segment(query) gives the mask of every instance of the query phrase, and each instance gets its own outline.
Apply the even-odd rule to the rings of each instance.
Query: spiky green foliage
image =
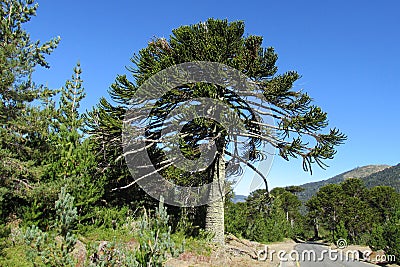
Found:
[[[127,227],[133,234],[138,243],[138,247],[132,250],[127,249],[124,244],[116,241],[109,242],[104,246],[102,246],[101,251],[95,246],[89,260],[89,266],[129,266],[131,267],[162,266],[170,256],[176,256],[183,251],[183,244],[177,245],[172,238],[171,232],[171,228],[168,224],[169,216],[162,200],[153,214],[145,210],[141,217],[135,220],[129,217],[127,221]]]
[[[175,88],[159,99],[154,99],[156,106],[152,111],[152,119],[146,130],[146,137],[150,145],[147,151],[164,176],[182,185],[199,185],[210,182],[211,167],[202,173],[193,175],[182,171],[172,166],[168,167],[161,163],[165,160],[165,155],[157,146],[161,130],[169,126],[165,121],[166,116],[182,102],[198,97],[206,97],[222,101],[236,113],[244,123],[247,132],[239,139],[227,135],[216,122],[203,118],[198,118],[187,123],[181,133],[181,149],[187,158],[196,158],[202,140],[215,140],[220,153],[228,155],[227,159],[236,163],[243,158],[249,158],[244,164],[256,169],[252,164],[269,156],[260,148],[264,141],[279,149],[279,154],[285,159],[292,157],[299,157],[303,159],[303,169],[310,171],[314,162],[324,168],[323,160],[332,158],[335,153],[335,147],[345,141],[345,136],[335,128],[324,134],[323,129],[327,127],[327,114],[311,103],[311,99],[305,92],[293,90],[293,84],[301,77],[295,70],[278,75],[276,64],[277,56],[272,47],[262,48],[263,37],[244,34],[244,23],[240,21],[232,22],[210,19],[206,22],[174,29],[169,39],[157,38],[151,41],[148,45],[132,58],[133,67],[129,69],[133,78],[132,82],[125,74],[117,77],[109,92],[113,102],[101,99],[96,109],[90,113],[90,127],[99,152],[98,158],[109,178],[109,188],[129,184],[129,175],[122,156],[121,140],[123,115],[131,106],[131,101],[139,87],[150,77],[160,71],[176,64],[192,61],[207,61],[223,63],[247,75],[254,85],[253,97],[262,102],[258,106],[241,98],[231,90],[221,86],[202,83],[186,84]],[[278,121],[278,128],[258,120],[267,113]],[[235,148],[240,141],[244,142],[242,152]],[[310,138],[314,140],[314,144],[306,142]],[[232,146],[226,147],[229,142],[234,142]],[[240,168],[233,171],[241,172]]]
[[[163,264],[166,260],[169,254],[176,257],[179,252],[183,252],[174,242],[171,238],[171,228],[168,224],[169,216],[162,200],[161,200],[157,209],[156,209],[154,218],[149,218],[146,212],[139,221],[139,229],[138,233],[139,247],[136,253],[136,258],[140,265],[138,266],[163,266]]]
[[[395,188],[387,186],[375,186],[367,191],[368,198],[368,202],[372,209],[373,209],[375,222],[382,224],[388,221],[390,218],[396,211],[400,206],[400,194],[396,192]]]
[[[94,154],[92,152],[92,141],[88,138],[84,139],[84,120],[83,116],[79,111],[80,102],[85,96],[82,79],[80,75],[82,71],[79,62],[74,69],[74,73],[71,79],[66,81],[65,86],[61,88],[61,94],[58,113],[53,122],[54,131],[49,142],[53,147],[51,156],[46,163],[41,185],[36,188],[42,194],[47,191],[49,198],[57,192],[61,186],[66,186],[67,190],[74,196],[79,214],[79,220],[84,221],[91,216],[91,211],[93,206],[103,194],[103,176],[95,176],[96,168],[96,162]]]
[[[77,210],[73,203],[74,199],[69,193],[68,194],[63,186],[59,195],[59,199],[55,202],[56,216],[56,222],[51,232],[44,232],[36,226],[33,226],[27,229],[24,235],[24,239],[29,247],[27,254],[28,259],[30,259],[34,266],[75,266],[75,260],[71,253],[77,240],[76,236],[71,232],[74,228],[77,217]]]
[[[140,266],[137,260],[136,260],[134,251],[130,250],[120,243],[115,241],[111,241],[113,242],[109,242],[103,246],[100,252],[95,250],[99,249],[95,246],[91,249],[95,251],[88,260],[85,266],[92,267],[112,267],[116,266],[121,267],[136,267]]]
[[[206,22],[189,26],[184,26],[174,30],[170,40],[159,38],[152,41],[132,59],[135,68],[130,69],[134,78],[134,82],[129,81],[126,75],[118,76],[110,91],[111,98],[119,105],[113,105],[103,98],[95,111],[91,113],[94,138],[98,140],[104,156],[109,156],[110,151],[117,151],[121,143],[121,136],[122,117],[129,106],[130,102],[139,86],[150,77],[159,71],[175,64],[191,61],[212,61],[222,63],[237,69],[250,77],[258,87],[254,93],[264,97],[272,106],[270,110],[279,123],[279,131],[282,135],[272,136],[265,136],[268,132],[254,122],[260,115],[255,113],[249,104],[239,98],[228,89],[215,85],[196,84],[182,86],[170,92],[161,99],[156,99],[160,105],[152,114],[154,119],[148,129],[149,136],[160,131],[159,126],[167,114],[181,102],[196,97],[207,97],[217,99],[221,99],[234,109],[245,122],[250,135],[247,141],[247,149],[246,153],[251,155],[250,160],[260,159],[264,156],[263,151],[256,150],[260,142],[266,140],[278,148],[281,156],[285,158],[301,156],[304,161],[304,169],[309,171],[313,162],[323,165],[322,160],[332,158],[335,153],[334,147],[342,142],[345,138],[338,130],[332,129],[327,135],[318,132],[327,126],[327,115],[318,107],[311,105],[311,99],[307,94],[293,90],[293,83],[301,76],[293,71],[278,75],[276,64],[277,56],[272,48],[262,48],[262,37],[250,35],[244,38],[244,25],[242,21],[229,23],[224,20],[215,20],[211,19]],[[196,147],[199,141],[216,135],[215,131],[220,130],[207,120],[199,119],[187,126],[186,132],[193,132],[183,140],[191,147]],[[303,142],[300,135],[314,137],[316,142],[314,147],[308,147],[307,143]],[[155,153],[154,158],[157,162],[162,158],[162,154]],[[298,135],[291,140],[286,138]],[[121,154],[117,153],[114,158]]]
[[[301,202],[296,195],[295,196],[292,192],[286,191],[289,189],[282,189],[279,193],[279,188],[274,188],[271,192],[271,194],[275,201],[279,201],[280,207],[284,210],[286,218],[286,220],[292,224],[293,225],[296,218],[299,217],[299,209],[301,205]],[[292,189],[294,188],[288,188],[290,189],[288,190]]]
[[[46,142],[52,109],[48,97],[54,93],[45,87],[34,84],[31,77],[36,66],[50,67],[46,61],[45,56],[50,54],[57,46],[60,38],[55,38],[42,44],[38,41],[33,41],[23,26],[35,16],[38,5],[32,0],[2,0],[0,4],[0,14],[1,18],[0,27],[0,67],[1,71],[0,78],[0,189],[1,209],[4,217],[11,213],[16,213],[22,200],[31,186],[30,183],[36,180],[40,175],[41,171],[40,167],[43,156],[50,150]],[[44,108],[32,105],[35,100],[44,102]]]
[[[381,250],[385,249],[387,245],[387,241],[385,237],[384,226],[380,224],[375,224],[372,229],[371,232],[371,238],[368,243],[369,246],[374,250]]]
[[[394,255],[396,263],[400,263],[400,206],[397,206],[397,210],[396,210],[391,218],[384,227],[384,234],[386,241],[386,245],[385,250],[387,255]]]
[[[77,131],[82,130],[83,124],[83,116],[79,112],[80,102],[86,95],[85,91],[84,93],[83,81],[81,77],[82,70],[78,62],[76,66],[73,70],[74,72],[71,79],[66,81],[65,85],[61,91],[60,106],[59,110],[60,114],[58,121],[59,121],[60,125],[65,125],[68,131]]]
[[[59,199],[55,202],[55,206],[57,218],[56,220],[59,233],[62,237],[66,238],[73,228],[76,221],[77,215],[77,210],[74,204],[74,198],[70,194],[66,192],[66,188],[63,186],[59,195]]]

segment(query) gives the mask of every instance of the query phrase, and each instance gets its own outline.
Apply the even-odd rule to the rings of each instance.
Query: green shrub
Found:
[[[348,232],[345,226],[344,221],[340,221],[338,225],[337,226],[334,240],[332,240],[332,242],[336,242],[337,240],[342,239],[347,240],[348,238]]]
[[[370,239],[367,244],[374,250],[378,250],[385,249],[387,245],[387,243],[384,234],[384,227],[382,226],[383,225],[375,224],[371,232]]]
[[[75,220],[77,219],[77,211],[73,204],[74,198],[66,192],[65,188],[62,188],[59,198],[55,203],[56,215],[56,221],[54,227],[51,232],[44,232],[36,226],[29,227],[24,234],[24,239],[29,248],[26,253],[27,258],[32,262],[34,266],[75,266],[75,260],[71,253],[77,240],[75,236],[72,232]]]
[[[168,224],[169,217],[163,203],[162,198],[152,220],[146,211],[141,217],[138,223],[138,233],[137,238],[139,242],[139,247],[136,252],[136,258],[139,263],[139,266],[161,266],[166,260],[169,254],[173,256],[176,256],[183,251],[183,248],[178,249],[171,237],[171,228]]]
[[[91,256],[87,259],[86,266],[93,267],[107,267],[111,266],[128,267],[135,267],[140,266],[136,259],[134,251],[132,251],[126,248],[123,243],[117,242],[114,239],[112,242],[108,242],[103,246],[102,246],[100,252],[98,246],[96,246],[96,243],[92,243],[89,247],[89,252]]]
[[[249,210],[244,202],[240,202],[236,203],[228,202],[225,206],[225,215],[224,219],[225,223],[225,232],[230,233],[240,238],[244,237],[247,227],[248,229],[249,222],[246,218],[250,215],[248,215],[248,210]]]
[[[4,256],[0,258],[0,266],[10,267],[14,266],[23,267],[32,267],[32,262],[26,258],[26,252],[28,248],[26,245],[16,244],[18,245],[11,245],[4,249]]]
[[[5,248],[9,245],[8,238],[11,233],[11,230],[9,226],[5,225],[1,224],[3,225],[0,225],[0,257],[4,256],[4,248]]]
[[[292,236],[292,231],[289,221],[288,223],[282,210],[276,210],[271,212],[270,216],[261,213],[257,215],[247,229],[245,237],[251,240],[259,242],[272,242],[281,241],[287,238]]]
[[[138,243],[138,248],[129,250],[124,242],[115,238],[113,242],[107,242],[105,246],[102,246],[99,252],[99,242],[91,243],[88,264],[90,266],[97,266],[101,267],[106,266],[127,266],[131,267],[144,266],[162,266],[169,256],[176,256],[183,251],[183,247],[178,248],[175,244],[176,239],[172,239],[171,228],[168,224],[169,217],[162,201],[160,201],[159,206],[152,214],[145,210],[138,220],[133,220],[132,217],[126,217],[124,225],[119,225],[113,233],[116,236],[125,233],[125,235],[134,237]]]
[[[92,213],[93,215],[92,220],[92,225],[96,227],[102,227],[110,229],[114,229],[123,224],[128,216],[131,215],[131,210],[126,206],[122,207],[95,207]]]
[[[172,235],[172,239],[175,244],[181,244],[179,252],[182,251],[192,252],[197,255],[210,256],[212,251],[215,247],[211,241],[214,235],[208,231],[203,230],[205,229],[200,229],[197,236],[191,236],[187,237],[183,232],[177,232]]]

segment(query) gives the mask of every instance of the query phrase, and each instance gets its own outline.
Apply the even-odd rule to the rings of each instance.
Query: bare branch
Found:
[[[226,154],[232,157],[237,159],[248,166],[249,167],[254,171],[263,179],[265,186],[267,193],[268,191],[268,185],[267,178],[253,165],[247,161],[238,156],[233,154],[228,151],[225,151]]]
[[[135,180],[129,184],[125,186],[120,187],[111,189],[111,191],[115,191],[119,190],[126,189],[132,186],[139,181],[143,179],[160,171],[167,168],[175,163],[173,162],[170,163],[158,169],[154,170],[154,171],[143,176]]]

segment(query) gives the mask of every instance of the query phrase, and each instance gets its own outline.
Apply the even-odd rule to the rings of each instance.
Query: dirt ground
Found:
[[[226,243],[224,248],[216,248],[212,252],[210,256],[200,256],[190,252],[186,252],[182,254],[177,258],[171,259],[166,263],[165,267],[198,267],[209,266],[218,267],[222,266],[237,267],[246,267],[261,266],[266,267],[279,265],[279,259],[272,252],[273,250],[277,251],[282,250],[289,251],[295,248],[296,243],[291,240],[286,240],[283,242],[267,244],[267,245],[242,239],[239,239],[231,235],[226,237]]]
[[[184,252],[177,258],[171,259],[164,265],[167,267],[203,267],[207,266],[218,267],[223,267],[227,266],[232,267],[256,267],[260,266],[265,267],[279,266],[280,262],[276,253],[281,250],[288,252],[294,249],[297,243],[292,240],[288,239],[282,242],[263,244],[243,239],[239,239],[229,234],[226,238],[226,243],[224,248],[215,248],[209,256],[200,255],[190,252]],[[386,263],[377,261],[376,259],[382,259],[384,251],[372,252],[370,248],[366,246],[362,246],[350,245],[343,249],[344,253],[358,250],[360,259],[362,258],[362,253],[369,252],[369,263],[371,263],[387,267],[400,267],[399,265]],[[331,245],[331,249],[337,249],[336,245]],[[292,265],[297,266],[294,262]]]

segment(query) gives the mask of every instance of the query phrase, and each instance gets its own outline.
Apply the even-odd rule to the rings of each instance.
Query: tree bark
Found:
[[[314,222],[314,238],[315,240],[319,239],[319,224],[317,219],[315,217]]]
[[[224,203],[225,199],[224,195],[225,191],[224,184],[225,186],[225,164],[224,157],[222,153],[218,153],[211,173],[212,177],[211,187],[210,194],[210,199],[215,200],[212,202],[207,204],[206,209],[206,218],[205,227],[206,231],[210,232],[214,234],[213,241],[218,244],[224,245]]]

